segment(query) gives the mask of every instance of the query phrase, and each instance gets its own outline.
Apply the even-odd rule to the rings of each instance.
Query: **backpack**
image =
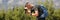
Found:
[[[39,15],[38,13],[39,17],[38,15],[37,18],[44,18],[48,16],[48,14],[47,10],[44,6],[38,5],[35,6],[38,10]],[[31,11],[32,12],[30,13],[35,12],[33,8]]]

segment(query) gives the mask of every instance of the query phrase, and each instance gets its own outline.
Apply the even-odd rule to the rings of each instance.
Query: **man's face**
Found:
[[[31,5],[34,5],[30,3],[26,6],[29,8],[30,8],[34,7]]]

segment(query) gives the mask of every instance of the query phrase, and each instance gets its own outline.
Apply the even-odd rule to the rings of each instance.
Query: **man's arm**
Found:
[[[32,16],[38,16],[38,9],[36,7],[35,12],[36,13],[32,13]]]
[[[32,12],[26,7],[23,9],[25,9],[25,13],[29,14],[30,13]]]

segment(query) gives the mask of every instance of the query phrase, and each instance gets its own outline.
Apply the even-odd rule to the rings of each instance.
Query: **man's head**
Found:
[[[31,8],[35,5],[31,4],[33,3],[27,2],[25,6],[25,7],[30,8]]]

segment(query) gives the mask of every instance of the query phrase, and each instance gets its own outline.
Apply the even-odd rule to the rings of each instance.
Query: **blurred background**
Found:
[[[38,4],[42,5],[41,4],[47,8],[48,10],[48,12],[49,16],[45,19],[48,20],[60,20],[60,0],[0,0],[0,20],[36,20],[36,17],[32,16],[26,16],[24,12],[24,7],[26,2],[28,1],[34,4],[34,5]]]

